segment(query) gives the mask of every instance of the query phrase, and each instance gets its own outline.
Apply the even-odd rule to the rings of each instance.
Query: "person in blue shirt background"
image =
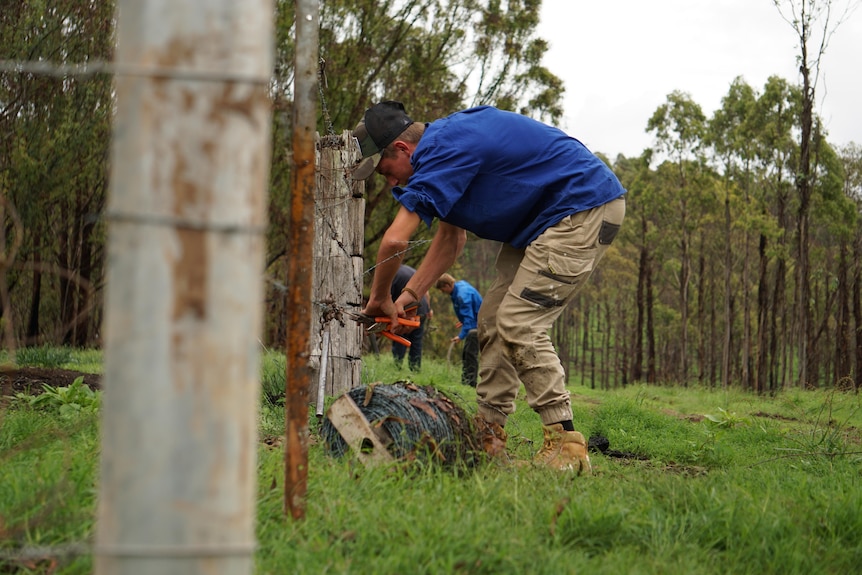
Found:
[[[478,317],[480,307],[482,303],[482,298],[479,292],[465,280],[456,280],[450,274],[444,273],[437,281],[435,285],[441,291],[449,295],[452,301],[454,311],[460,323],[460,332],[450,340],[454,343],[464,342],[462,353],[462,384],[477,388],[479,364]]]
[[[496,278],[484,294],[478,320],[480,363],[475,424],[483,450],[491,458],[508,461],[506,423],[523,383],[528,405],[540,416],[545,440],[534,461],[554,469],[591,472],[586,438],[575,429],[565,371],[548,332],[565,307],[572,302],[618,233],[625,216],[625,190],[608,165],[577,140],[561,130],[528,117],[486,105],[466,109],[429,123],[413,122],[401,102],[386,100],[369,107],[353,132],[363,158],[350,168],[353,179],[365,179],[376,173],[383,176],[400,208],[380,241],[370,293],[364,314],[390,317],[393,333],[407,333],[412,328],[398,325],[397,318],[406,316],[404,308],[419,300],[462,253],[469,231],[480,237],[502,243],[495,264]],[[423,222],[429,227],[437,220],[433,239],[415,274],[393,301],[389,287],[413,234]]]

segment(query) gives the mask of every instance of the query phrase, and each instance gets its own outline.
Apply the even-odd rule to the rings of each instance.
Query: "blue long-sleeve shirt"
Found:
[[[463,341],[471,329],[476,329],[478,325],[478,313],[482,302],[482,298],[478,291],[470,284],[466,281],[460,280],[455,282],[453,289],[450,295],[455,313],[462,325],[461,330],[458,336]]]
[[[560,130],[519,114],[483,106],[462,111],[428,124],[411,158],[414,172],[404,187],[392,187],[394,198],[430,226],[434,218],[470,231],[483,238],[504,242],[518,248],[526,247],[545,230],[569,215],[604,204],[623,195],[625,190],[608,166],[581,143]]]

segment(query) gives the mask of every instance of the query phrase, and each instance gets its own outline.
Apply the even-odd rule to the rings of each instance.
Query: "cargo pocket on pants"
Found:
[[[607,221],[602,221],[598,236],[598,242],[602,245],[607,245],[611,244],[621,227],[619,224],[613,224]]]
[[[520,296],[526,300],[546,308],[566,305],[570,296],[576,289],[584,278],[590,276],[597,253],[597,249],[578,250],[574,253],[562,253],[552,250],[548,252],[547,268],[539,271],[530,285],[523,289]]]

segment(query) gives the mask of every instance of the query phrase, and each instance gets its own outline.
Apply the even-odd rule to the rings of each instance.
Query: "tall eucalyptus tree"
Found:
[[[687,381],[689,364],[688,349],[688,332],[690,284],[692,268],[691,249],[692,235],[697,222],[691,217],[690,204],[697,194],[694,181],[703,159],[703,148],[706,125],[706,118],[700,106],[686,93],[675,91],[667,96],[666,102],[658,107],[647,124],[647,130],[655,135],[658,151],[668,158],[667,164],[672,177],[666,181],[672,185],[671,200],[678,209],[679,222],[675,230],[679,254],[678,288],[680,323],[679,345],[680,349],[677,377],[680,382]]]
[[[851,246],[851,256],[852,264],[849,273],[853,278],[847,278],[851,285],[850,303],[852,307],[853,326],[849,337],[847,355],[852,359],[853,387],[858,391],[862,386],[862,145],[855,143],[851,143],[839,149],[839,155],[843,164],[844,178],[844,195],[854,203],[856,218]]]
[[[829,0],[772,0],[783,19],[794,29],[799,41],[799,69],[802,80],[802,104],[800,117],[799,156],[795,179],[798,201],[796,228],[796,242],[798,257],[796,276],[799,287],[799,295],[797,308],[800,338],[798,344],[798,384],[808,386],[809,348],[815,335],[811,323],[809,261],[809,220],[814,172],[812,164],[812,140],[813,136],[815,95],[823,57],[833,34],[860,4],[860,0],[837,1]]]
[[[788,340],[793,330],[792,318],[788,317],[787,273],[791,256],[790,235],[792,231],[791,205],[794,167],[793,163],[799,152],[793,137],[799,110],[799,90],[783,79],[774,76],[769,78],[757,100],[754,117],[754,148],[757,185],[755,190],[760,211],[758,254],[758,353],[755,365],[755,388],[775,390],[785,381],[790,362],[791,347]]]
[[[745,222],[753,159],[752,140],[752,116],[756,99],[755,91],[740,78],[735,78],[721,105],[710,120],[707,138],[723,168],[724,206],[724,330],[722,345],[722,386],[726,388],[730,385],[734,317],[732,303],[734,298],[733,277],[736,260],[741,264],[740,294],[743,301],[742,333],[740,367],[742,388],[749,388],[751,384],[749,370],[752,337],[750,316],[751,310],[749,283],[749,260],[750,242],[748,226],[742,225],[742,249],[738,250],[733,233],[734,226],[740,226],[733,216]],[[736,201],[739,208],[736,214],[732,214],[733,198],[738,192],[743,196]]]

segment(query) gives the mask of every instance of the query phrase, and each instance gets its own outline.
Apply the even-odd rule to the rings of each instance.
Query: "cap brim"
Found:
[[[363,180],[367,179],[374,174],[377,165],[381,158],[381,154],[374,154],[360,161],[351,171],[352,178],[356,180]]]

